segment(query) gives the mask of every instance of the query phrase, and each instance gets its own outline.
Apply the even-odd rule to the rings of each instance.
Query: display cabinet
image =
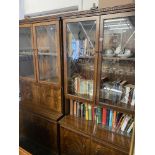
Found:
[[[95,86],[96,78],[96,71],[97,55],[96,53],[98,49],[98,39],[99,21],[99,17],[93,17],[83,18],[69,19],[65,19],[63,23],[64,43],[64,67],[65,73],[64,71],[65,77],[65,96],[69,98],[79,99],[83,101],[88,101],[86,102],[94,101],[95,92],[96,88]]]
[[[72,146],[72,148],[76,148],[78,141],[75,137],[75,142],[71,139],[78,133],[86,137],[90,140],[89,146],[91,150],[90,154],[128,155],[130,149],[131,137],[134,126],[135,102],[135,23],[134,6],[118,6],[120,7],[108,8],[103,10],[83,12],[67,15],[63,19],[63,33],[64,55],[64,70],[65,100],[66,116],[59,122],[60,126],[60,133],[67,133],[69,129],[72,132],[73,136],[67,134],[66,142],[63,134],[60,134],[60,138],[62,153],[65,153],[63,149],[68,147],[67,144]],[[68,152],[77,152],[68,148]]]
[[[19,40],[19,51],[19,57],[20,93],[20,138],[29,139],[49,150],[54,154],[58,154],[59,150],[58,141],[58,126],[57,121],[62,117],[63,113],[63,105],[62,99],[63,93],[61,68],[61,56],[60,52],[61,48],[61,42],[60,36],[61,32],[60,25],[60,19],[53,17],[47,18],[46,16],[41,18],[27,19],[20,21]]]

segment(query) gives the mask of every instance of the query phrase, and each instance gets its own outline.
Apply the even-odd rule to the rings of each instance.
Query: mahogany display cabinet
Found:
[[[28,138],[42,146],[48,148],[54,154],[58,154],[59,149],[58,146],[59,141],[58,138],[59,137],[57,121],[62,117],[63,113],[63,107],[62,103],[63,97],[63,93],[61,68],[62,62],[61,49],[61,40],[60,36],[61,30],[61,23],[60,18],[54,17],[39,17],[41,18],[27,19],[20,21],[19,38],[19,66],[20,88],[20,138],[22,142],[24,138]]]
[[[135,103],[135,24],[134,5],[127,5],[123,6],[119,6],[97,10],[84,11],[62,15],[63,25],[63,41],[64,63],[64,77],[65,111],[66,115],[59,121],[60,127],[60,143],[61,147],[60,151],[62,155],[128,155],[130,150],[132,132],[134,127]]]

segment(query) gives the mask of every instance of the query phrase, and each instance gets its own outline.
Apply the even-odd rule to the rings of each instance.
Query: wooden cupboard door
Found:
[[[50,148],[53,152],[57,152],[58,151],[57,140],[57,123],[46,119],[30,112],[24,110],[20,110],[20,135],[27,138],[32,140],[37,143],[43,145],[45,147]]]
[[[62,127],[61,127],[60,131],[61,137],[60,136],[61,150],[61,155],[87,155],[89,154],[90,144],[90,138],[76,133],[72,131],[66,129]]]
[[[91,155],[128,155],[128,153],[123,152],[111,147],[109,147],[105,145],[99,143],[95,141],[92,141],[91,146]]]

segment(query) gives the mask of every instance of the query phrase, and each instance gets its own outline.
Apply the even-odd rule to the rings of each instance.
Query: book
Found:
[[[103,107],[102,112],[102,125],[106,125],[106,119],[107,115],[106,117],[107,113],[107,109]]]
[[[76,106],[76,101],[74,101],[74,116],[76,116],[76,112],[77,112],[76,108],[77,104]]]
[[[134,106],[135,104],[135,90],[134,88],[132,96],[131,105]]]
[[[70,115],[73,115],[73,100],[70,100]]]
[[[106,125],[109,126],[109,117],[110,111],[111,110],[107,109],[107,114],[106,121]]]
[[[95,108],[96,107],[92,106],[92,120],[95,121]]]
[[[118,124],[118,123],[120,119],[123,114],[124,113],[117,112],[116,117],[116,128]]]
[[[87,93],[91,98],[93,95],[93,80],[89,80],[87,81],[88,87]]]
[[[123,115],[121,116],[116,127],[117,130],[119,130],[120,126],[122,121],[125,116],[125,114],[121,114]]]
[[[127,133],[130,133],[133,128],[134,122],[132,122],[132,123],[127,131]]]
[[[112,126],[113,130],[116,126],[116,111],[113,111],[113,115]]]
[[[124,131],[127,132],[127,131],[134,120],[132,117],[128,122],[128,123]]]
[[[79,112],[80,106],[79,102],[77,102],[76,105],[77,105],[76,110],[76,114],[78,118],[80,115],[80,110]]]
[[[85,119],[88,120],[88,104],[85,104],[85,108],[86,114],[85,115]]]
[[[85,119],[86,115],[86,107],[84,102],[83,107],[83,116]]]
[[[130,116],[126,115],[126,116],[123,123],[121,127],[121,131],[124,131],[128,123],[128,121],[132,118]]]
[[[80,107],[81,112],[80,116],[81,114],[81,117],[85,117],[84,116],[83,114],[84,114],[83,110],[84,110],[83,106],[84,106],[83,102],[80,106],[81,108]]]
[[[112,127],[112,120],[113,116],[113,112],[110,108],[109,120],[109,127]]]
[[[88,120],[92,120],[92,107],[89,103],[88,106]]]
[[[97,110],[98,116],[97,114],[98,118],[98,124],[101,124],[102,122],[102,111],[101,106],[100,108],[98,105]]]

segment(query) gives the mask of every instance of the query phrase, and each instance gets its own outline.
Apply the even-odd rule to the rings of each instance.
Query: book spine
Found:
[[[84,103],[83,105],[83,118],[87,117],[86,116],[86,107]]]
[[[106,108],[103,108],[102,111],[102,124],[105,125],[106,125],[106,120],[107,112]]]
[[[70,100],[70,115],[73,115],[73,100]]]
[[[109,126],[109,109],[107,109],[107,114],[106,121],[106,125]]]
[[[91,105],[88,105],[88,120],[92,120],[92,109]]]
[[[116,125],[116,111],[113,111],[113,116],[112,125],[113,130],[114,129]]]
[[[74,116],[76,116],[76,108],[77,104],[76,106],[76,101],[74,101]]]
[[[121,127],[121,131],[124,131],[128,123],[128,122],[131,118],[129,116],[125,116],[127,117],[125,118],[123,123]]]
[[[132,123],[128,130],[127,129],[127,133],[130,133],[133,127],[134,122],[132,122]]]
[[[112,127],[112,124],[113,112],[114,111],[110,110],[109,121],[109,127]]]
[[[101,124],[102,122],[102,111],[101,107],[99,107],[97,108],[98,114],[98,123]]]
[[[93,105],[92,107],[92,120],[95,121],[95,111],[93,110],[95,110]]]
[[[81,109],[81,117],[83,117],[83,112],[84,114],[83,109],[84,111],[83,107],[83,103],[80,105],[81,107],[80,111]]]
[[[79,102],[77,102],[76,106],[77,104],[76,113],[77,117],[79,117],[79,105],[80,107]]]
[[[88,119],[88,106],[89,105],[85,104],[86,113],[85,118],[87,121]]]

